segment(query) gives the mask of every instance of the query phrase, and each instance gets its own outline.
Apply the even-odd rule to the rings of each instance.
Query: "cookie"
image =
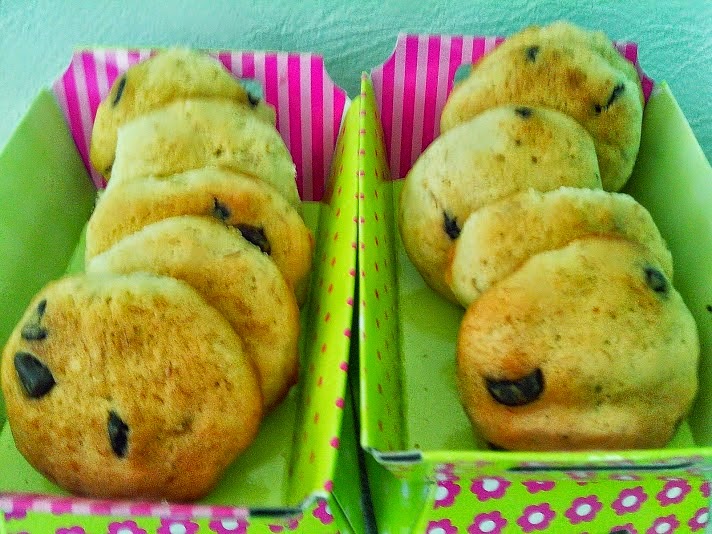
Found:
[[[473,213],[464,224],[460,236],[450,252],[450,262],[445,273],[448,283],[461,304],[466,307],[489,287],[512,272],[533,255],[544,251],[563,247],[572,240],[592,234],[614,233],[647,247],[669,280],[673,278],[672,257],[652,218],[645,208],[628,195],[597,190],[562,187],[545,193],[533,190],[522,192],[488,205]]]
[[[243,342],[245,353],[253,360],[259,373],[265,408],[271,408],[280,402],[297,379],[298,365],[299,310],[294,295],[274,263],[243,237],[237,229],[225,226],[221,221],[191,216],[179,216],[152,223],[121,240],[105,252],[93,258],[86,267],[87,273],[107,273],[126,274],[138,271],[173,277],[188,283],[227,319]]]
[[[457,341],[457,376],[462,403],[477,432],[490,443],[507,450],[559,450],[657,448],[664,446],[685,416],[696,393],[699,344],[695,321],[654,255],[639,244],[611,235],[578,239],[563,248],[536,254],[508,277],[492,286],[470,305],[462,321]]]
[[[74,494],[98,497],[185,501],[200,498],[211,489],[230,462],[254,440],[262,417],[262,401],[257,372],[229,323],[190,286],[174,279],[141,274],[125,276],[79,275],[50,283],[34,299],[8,341],[2,356],[2,388],[6,400],[8,419],[17,448],[34,467],[52,481]]]
[[[281,137],[274,127],[258,119],[256,115],[244,107],[227,100],[215,100],[195,99],[174,102],[140,117],[119,128],[112,182],[140,179],[146,176],[162,177],[189,170],[210,166],[220,167],[260,178],[270,184],[286,198],[295,209],[300,210],[301,206],[295,178],[295,165]]]
[[[631,174],[640,145],[643,104],[643,96],[640,81],[634,66],[619,54],[609,39],[601,32],[590,32],[567,23],[558,22],[546,27],[533,26],[513,35],[475,64],[469,76],[455,87],[449,96],[442,113],[440,127],[444,132],[490,108],[506,104],[549,107],[568,114],[581,124],[594,138],[603,188],[610,191],[620,191]]]
[[[400,198],[399,227],[406,252],[427,283],[437,292],[452,301],[457,301],[445,280],[448,250],[458,238],[463,224],[471,214],[486,205],[528,188],[546,191],[563,186],[601,188],[597,160],[593,143],[587,132],[572,119],[557,111],[519,106],[505,106],[486,111],[471,121],[449,131],[436,139],[418,159],[406,177]]]
[[[99,105],[93,126],[90,150],[90,159],[95,168],[107,178],[111,176],[117,140],[117,130],[124,124],[141,115],[174,101],[187,98],[210,97],[226,99],[253,111],[256,116],[266,123],[275,125],[275,114],[273,108],[248,92],[223,66],[219,61],[203,53],[181,48],[170,48],[162,51],[150,58],[131,67],[121,76],[116,79],[109,93]]]
[[[294,208],[270,185],[258,179],[216,168],[204,168],[161,178],[150,177],[129,183],[111,182],[99,200],[87,226],[86,239],[86,260],[105,251],[124,237],[139,230],[148,224],[179,215],[194,215],[216,218],[228,225],[238,228],[246,239],[274,261],[290,287],[295,290],[299,302],[303,303],[306,297],[314,243],[312,234]]]

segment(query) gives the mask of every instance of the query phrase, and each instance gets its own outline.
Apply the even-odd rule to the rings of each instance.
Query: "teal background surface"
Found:
[[[331,77],[353,97],[358,90],[360,72],[379,64],[391,53],[398,32],[507,35],[530,23],[544,23],[563,17],[586,27],[603,29],[611,38],[639,42],[641,65],[653,79],[668,81],[707,156],[712,157],[712,2],[704,0],[579,1],[547,0],[486,1],[482,0],[397,1],[347,0],[315,1],[271,0],[78,1],[44,0],[0,0],[0,148],[4,144],[40,88],[49,86],[68,64],[73,48],[86,45],[163,46],[174,44],[210,48],[312,51],[323,55]]]

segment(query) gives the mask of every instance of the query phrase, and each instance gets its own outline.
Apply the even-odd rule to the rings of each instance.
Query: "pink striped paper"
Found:
[[[452,90],[455,73],[461,65],[475,62],[505,39],[501,37],[486,37],[400,34],[392,55],[381,65],[372,70],[371,74],[377,105],[381,115],[392,178],[396,179],[404,177],[417,158],[439,133],[439,119],[447,97]],[[637,56],[637,47],[636,43],[618,42],[616,46],[622,55],[634,64],[640,77],[646,102],[654,83],[641,69]]]
[[[313,54],[276,52],[210,51],[210,55],[217,58],[235,77],[257,80],[263,87],[265,100],[276,109],[278,129],[295,162],[298,188],[302,200],[322,200],[337,136],[348,102],[346,92],[334,84],[326,71],[321,57]],[[88,157],[93,121],[100,102],[108,93],[114,81],[130,66],[153,55],[156,51],[151,49],[98,49],[77,51],[63,75],[54,83],[53,90],[63,111],[80,154],[96,186],[100,188],[106,185],[104,179],[91,165]]]

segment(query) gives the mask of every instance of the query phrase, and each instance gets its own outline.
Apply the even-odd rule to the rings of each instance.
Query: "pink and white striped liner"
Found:
[[[250,511],[246,508],[226,506],[160,503],[99,500],[70,497],[49,496],[45,495],[2,493],[0,497],[0,513],[4,512],[10,518],[14,517],[22,518],[29,512],[49,513],[55,515],[71,514],[76,515],[88,515],[126,517],[149,517],[169,518],[177,520],[206,518],[213,519],[247,519]]]
[[[392,54],[383,64],[371,70],[371,77],[383,127],[392,178],[396,179],[404,177],[419,155],[439,134],[439,120],[447,97],[452,90],[455,73],[461,65],[475,62],[503,41],[503,37],[483,37],[416,34],[400,34]],[[616,46],[622,55],[635,65],[640,77],[646,102],[654,83],[642,70],[637,59],[637,47],[635,43],[617,42]]]
[[[210,51],[211,55],[219,59],[227,69],[239,78],[253,79],[262,85],[266,102],[276,107],[277,127],[294,160],[297,170],[297,185],[302,200],[321,200],[330,170],[331,159],[342,120],[349,102],[346,92],[334,84],[325,69],[322,57],[305,53],[228,51]],[[157,51],[150,49],[89,49],[75,52],[65,73],[54,83],[53,90],[63,111],[80,154],[97,187],[105,187],[105,180],[91,165],[88,157],[92,126],[99,103],[108,93],[114,81],[130,66],[153,55]]]

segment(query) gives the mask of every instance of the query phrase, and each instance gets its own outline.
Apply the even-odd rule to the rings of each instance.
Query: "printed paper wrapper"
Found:
[[[709,521],[710,467],[712,448],[712,280],[712,172],[666,84],[655,86],[637,64],[637,45],[617,42],[619,51],[637,66],[647,100],[641,148],[634,174],[626,189],[650,211],[672,251],[676,272],[675,284],[697,321],[702,347],[700,392],[690,416],[667,448],[660,450],[619,451],[580,453],[522,453],[490,451],[474,434],[459,401],[455,380],[455,339],[464,310],[442,299],[428,288],[404,252],[394,216],[402,180],[413,163],[438,133],[439,117],[459,66],[475,61],[503,40],[499,38],[423,35],[400,35],[392,57],[362,79],[359,184],[359,322],[361,443],[365,451],[379,532],[497,533],[504,532],[573,532],[608,533],[617,530],[633,533],[674,532],[702,532]]]
[[[359,486],[353,407],[347,377],[355,279],[357,190],[355,149],[349,148],[349,129],[341,132],[350,102],[344,91],[332,84],[319,55],[272,52],[209,51],[238,77],[251,78],[262,86],[265,100],[277,109],[277,126],[296,163],[298,184],[307,225],[313,229],[317,243],[308,304],[302,310],[302,325],[300,382],[281,405],[266,417],[255,443],[230,467],[214,491],[202,501],[192,505],[151,502],[120,502],[72,498],[34,471],[16,449],[3,411],[0,416],[0,497],[0,516],[8,533],[77,533],[84,532],[132,533],[217,532],[347,532],[360,529]],[[93,207],[97,187],[104,187],[104,180],[89,164],[87,156],[92,124],[99,103],[115,79],[131,65],[152,55],[154,50],[98,49],[75,52],[68,69],[53,86],[53,92],[42,91],[0,156],[0,197],[13,200],[0,216],[0,251],[5,261],[0,269],[0,300],[5,311],[0,321],[0,340],[3,344],[33,295],[50,280],[61,277],[65,270],[80,271],[83,263],[82,231]]]

